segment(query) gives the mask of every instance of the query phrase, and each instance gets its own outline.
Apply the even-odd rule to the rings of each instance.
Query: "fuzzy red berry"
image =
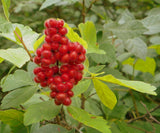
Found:
[[[64,105],[69,106],[72,102],[70,98],[68,97],[66,98],[65,99],[63,102]]]
[[[56,97],[55,98],[57,101],[62,102],[66,99],[67,96],[66,93],[57,93]]]

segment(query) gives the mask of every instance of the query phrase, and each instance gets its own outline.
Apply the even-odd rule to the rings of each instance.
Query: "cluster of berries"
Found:
[[[41,83],[39,84],[43,87],[47,87],[48,86],[51,90],[50,96],[55,99],[55,104],[58,105],[62,104],[67,106],[71,104],[71,99],[69,98],[74,95],[72,90],[73,86],[77,84],[82,78],[82,72],[84,68],[83,63],[85,59],[86,50],[84,49],[82,45],[77,42],[70,42],[68,38],[64,37],[67,33],[67,30],[64,26],[63,28],[64,22],[63,20],[49,19],[47,20],[46,20],[44,24],[46,28],[44,32],[46,36],[45,38],[45,42],[42,46],[42,47],[37,49],[36,54],[34,58],[34,62],[40,66],[34,69],[34,74],[36,75],[34,79],[36,83]]]

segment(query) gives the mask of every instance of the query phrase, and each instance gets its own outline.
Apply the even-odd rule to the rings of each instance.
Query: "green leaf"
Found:
[[[42,36],[35,42],[33,46],[34,50],[35,52],[36,50],[41,44],[44,40],[45,39],[45,35]]]
[[[10,126],[5,124],[0,121],[0,133],[11,133],[11,129]]]
[[[132,38],[139,36],[145,32],[146,30],[146,29],[140,21],[136,20],[131,20],[133,21],[128,21],[125,23],[120,25],[116,23],[109,23],[104,25],[104,32],[106,32],[110,31],[114,34],[119,38],[123,40],[129,39]]]
[[[4,123],[10,125],[11,128],[13,133],[20,133],[24,132],[22,133],[27,133],[28,127],[25,127],[23,124],[23,113],[21,111],[10,109],[11,110],[0,111],[0,120]]]
[[[5,18],[0,15],[0,31],[6,33],[11,31],[12,29],[12,23],[7,21]]]
[[[108,125],[107,126],[107,121],[102,118],[103,117],[93,115],[88,113],[88,112],[85,111],[79,108],[72,106],[70,106],[67,108],[69,113],[70,113],[73,118],[87,126],[94,128],[103,133],[111,133],[111,132]]]
[[[30,60],[30,58],[26,51],[22,48],[10,48],[6,50],[2,49],[0,51],[0,57],[12,63],[18,67],[21,68],[26,62]]]
[[[140,58],[144,60],[146,59],[147,51],[147,46],[145,42],[141,39],[137,37],[137,38],[127,40],[126,44],[125,45],[127,50],[131,53],[135,55],[135,56]]]
[[[4,13],[7,20],[9,21],[9,14],[10,16],[8,9],[9,11],[10,4],[10,0],[1,0],[3,7]]]
[[[74,95],[75,96],[81,95],[80,94],[85,92],[87,90],[91,83],[91,81],[89,78],[88,80],[82,81],[80,81],[76,86],[75,85],[73,89]]]
[[[150,15],[142,20],[143,25],[149,30],[145,32],[144,33],[144,34],[149,35],[156,34],[160,32],[160,17],[159,12],[158,14]]]
[[[106,75],[102,77],[94,77],[97,79],[107,82],[120,85],[121,86],[122,86],[135,90],[139,92],[146,93],[153,95],[157,95],[155,91],[156,89],[156,87],[151,85],[151,84],[146,83],[139,81],[130,81],[119,79],[116,78],[111,75]]]
[[[17,42],[21,43],[21,40],[20,40],[22,37],[22,35],[20,30],[17,26],[14,31],[14,35],[16,39]]]
[[[22,87],[18,89],[14,90],[13,91],[9,93],[3,98],[1,107],[4,109],[6,109],[12,107],[16,107],[25,102],[33,96],[36,91],[36,88],[33,86],[25,86],[27,87]]]
[[[116,59],[115,51],[115,47],[108,42],[106,41],[105,41],[101,44],[100,45],[100,49],[103,49],[104,50],[106,54],[100,55],[102,54],[94,54],[96,53],[91,54],[91,57],[93,60],[94,61],[97,63],[103,63],[103,64],[107,62],[110,63],[114,62]]]
[[[59,6],[66,5],[64,6],[69,5],[76,3],[76,2],[80,0],[46,0],[42,5],[40,8],[40,10],[42,10],[52,5]]]
[[[23,46],[20,42],[16,40],[14,33],[15,29],[18,28],[21,32],[23,39],[23,41],[26,46],[28,50],[34,51],[33,45],[36,41],[39,36],[39,34],[33,31],[30,27],[22,25],[23,24],[12,24],[12,28],[9,32],[5,33],[0,33],[0,35],[11,41],[13,41],[13,42],[18,44],[19,45]]]
[[[66,27],[68,31],[69,32],[65,35],[73,42],[78,42],[82,45],[83,45],[86,50],[88,47],[87,42],[80,37],[75,31],[74,33],[74,30],[70,27],[69,26],[66,22],[64,26],[65,27]]]
[[[88,46],[87,53],[95,53],[100,54],[104,54],[106,53],[102,50],[100,50],[98,45],[97,44],[97,40],[96,31],[95,24],[94,26],[93,22],[89,21],[84,24],[82,23],[78,25],[82,38],[87,42]]]
[[[4,77],[4,80],[1,80],[1,87],[3,88],[3,92],[14,90],[14,89],[19,88],[25,86],[34,85],[34,84],[31,78],[28,73],[29,72],[27,72],[23,70],[18,70],[13,74],[8,75],[10,76]]]
[[[156,67],[156,63],[154,59],[149,57],[146,57],[146,60],[138,59],[135,63],[135,59],[133,58],[128,58],[127,60],[123,61],[122,65],[123,63],[123,65],[128,64],[132,66],[133,67],[134,65],[134,69],[138,70],[142,72],[148,72],[152,74],[153,75],[154,75]]]
[[[24,123],[25,125],[29,125],[35,123],[36,123],[42,120],[49,120],[55,117],[59,112],[61,107],[59,106],[57,106],[55,105],[53,100],[49,100],[51,101],[46,101],[39,103],[31,105],[26,111],[24,115]]]
[[[49,124],[45,125],[41,127],[36,131],[33,133],[68,133],[68,130],[64,128],[61,126],[54,124]]]
[[[93,79],[94,88],[96,89],[97,94],[99,97],[102,103],[107,107],[111,109],[113,109],[117,102],[117,99],[115,95],[107,85],[100,81],[96,79]]]

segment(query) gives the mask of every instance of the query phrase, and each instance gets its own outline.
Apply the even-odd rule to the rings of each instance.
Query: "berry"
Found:
[[[42,52],[43,48],[38,48],[36,51],[37,56],[40,57]]]
[[[62,102],[66,99],[67,96],[66,93],[57,93],[56,97],[55,98],[57,101]]]
[[[67,94],[69,97],[73,97],[74,94],[73,91],[68,91]]]
[[[42,56],[45,58],[51,58],[52,54],[52,52],[48,50],[44,50],[42,53]]]
[[[69,106],[71,103],[72,102],[70,98],[69,97],[65,98],[65,100],[63,102],[64,105]]]
[[[67,73],[69,69],[70,68],[66,65],[62,65],[60,68],[60,72],[63,73]]]
[[[42,50],[46,50],[50,51],[51,49],[51,45],[47,43],[44,43],[42,47],[44,49]],[[41,52],[42,52],[42,51],[41,50]]]
[[[62,80],[65,82],[65,81],[69,81],[69,75],[66,73],[65,73],[61,75]]]
[[[38,67],[34,69],[33,72],[35,75],[36,75],[43,70],[42,69],[41,67]]]
[[[47,67],[51,64],[51,60],[50,59],[46,59],[44,57],[41,61],[41,66],[43,67]]]
[[[50,37],[51,36],[47,36],[46,35],[45,40],[47,43],[51,43],[52,41]]]
[[[60,42],[61,38],[62,37],[58,34],[54,34],[52,37],[52,41],[55,42]]]
[[[41,62],[41,58],[37,56],[34,57],[34,61],[36,64],[40,64]]]
[[[71,90],[73,88],[73,84],[70,82],[66,82],[65,85],[67,89],[67,90]]]
[[[50,94],[50,97],[55,98],[57,93],[54,91],[53,90]]]
[[[57,91],[60,92],[65,92],[66,90],[66,88],[64,84],[62,83],[61,83],[57,85]]]
[[[47,82],[42,82],[40,83],[41,87],[47,87]]]
[[[37,83],[40,83],[40,80],[36,77],[34,77],[34,81]]]
[[[77,66],[79,71],[82,71],[84,69],[84,65],[82,64],[78,64]]]
[[[59,33],[63,36],[67,34],[67,29],[64,27],[59,29]]]
[[[59,46],[59,43],[54,43],[56,42],[52,43],[51,42],[51,46],[52,50],[58,50]]]
[[[55,67],[52,67],[53,72],[56,74],[60,71],[59,70],[58,66],[53,66]]]
[[[53,28],[53,27],[57,27],[57,20],[55,19],[49,19],[49,26]]]
[[[56,105],[61,105],[61,102],[55,99],[55,101],[54,101]]]
[[[75,61],[76,60],[78,56],[76,51],[72,51],[69,56],[71,61]]]
[[[62,20],[58,20],[57,24],[57,28],[62,28],[64,24],[64,21]]]
[[[49,28],[49,22],[50,20],[49,19],[44,22],[44,26],[47,28]]]
[[[57,90],[57,86],[53,83],[51,85],[50,83],[50,88],[52,91],[56,91]]]
[[[58,84],[63,82],[62,81],[62,80],[60,76],[55,76],[54,79],[54,83]]]
[[[37,75],[38,80],[41,81],[45,81],[45,74],[43,72],[39,72]]]
[[[69,48],[65,45],[61,45],[59,49],[59,51],[62,55],[63,54],[67,53],[68,49]]]
[[[66,54],[62,56],[61,61],[63,63],[68,63],[69,61],[69,54]]]
[[[47,31],[49,36],[52,36],[57,33],[57,29],[55,28],[49,28]]]
[[[68,40],[66,37],[61,37],[60,43],[66,45],[67,45],[69,41]]]

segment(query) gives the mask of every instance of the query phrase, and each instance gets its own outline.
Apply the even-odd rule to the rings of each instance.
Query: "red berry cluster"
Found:
[[[83,47],[82,45],[77,42],[70,42],[68,38],[64,37],[67,33],[67,30],[64,26],[63,28],[64,22],[63,20],[50,19],[46,20],[44,24],[46,28],[44,32],[46,36],[45,38],[45,42],[42,46],[42,47],[37,49],[36,54],[34,58],[34,62],[40,66],[34,69],[35,79],[34,77],[35,82],[40,83],[41,87],[46,87],[48,86],[51,90],[50,96],[55,99],[55,104],[58,105],[62,104],[67,106],[71,104],[71,99],[69,98],[74,95],[72,91],[73,86],[77,84],[82,78],[82,71],[84,68],[83,64],[81,64],[85,59],[85,55],[86,51]]]

